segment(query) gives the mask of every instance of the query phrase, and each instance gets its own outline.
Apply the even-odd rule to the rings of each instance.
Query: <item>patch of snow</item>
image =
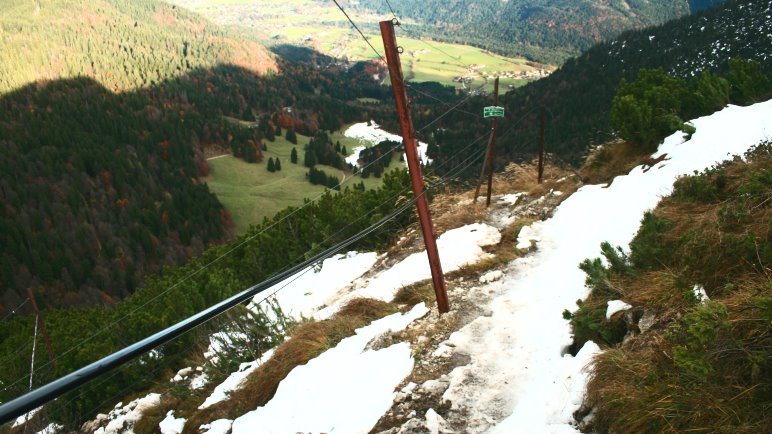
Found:
[[[105,428],[100,428],[102,434],[116,434],[125,432],[131,429],[135,423],[139,420],[144,412],[156,406],[160,405],[161,401],[161,395],[157,393],[151,393],[143,397],[132,401],[125,405],[118,403],[112,411],[107,416],[110,421]]]
[[[210,344],[207,351],[203,354],[205,358],[214,362],[219,359],[218,354],[223,351],[224,347],[232,343],[233,338],[242,340],[246,338],[246,334],[239,332],[217,332],[210,335]],[[172,381],[176,381],[174,378]]]
[[[42,406],[40,406],[28,412],[21,416],[17,417],[13,424],[12,423],[12,428],[15,428],[25,424],[37,414],[42,408]]]
[[[694,295],[698,302],[703,303],[710,300],[703,286],[699,285],[695,285],[692,290]]]
[[[227,434],[231,432],[233,421],[228,419],[218,419],[211,423],[202,425],[200,427],[201,434]]]
[[[354,166],[357,166],[359,158],[360,152],[365,149],[366,149],[366,146],[358,146],[353,149],[353,150],[351,154],[345,158],[346,163],[350,164]]]
[[[265,406],[249,412],[233,421],[232,434],[253,433],[258,426],[261,433],[328,432],[353,433],[368,432],[390,407],[395,396],[394,388],[412,371],[414,362],[409,343],[403,342],[375,351],[366,348],[371,340],[389,331],[395,332],[402,330],[412,322],[428,313],[428,309],[422,302],[406,314],[397,313],[375,321],[369,325],[356,330],[356,334],[343,340],[336,346],[304,365],[296,367],[280,384],[275,395]]]
[[[615,313],[628,310],[632,308],[632,306],[620,300],[611,300],[607,302],[606,320],[609,320]]]
[[[499,202],[504,204],[507,205],[514,206],[522,196],[526,195],[523,191],[518,193],[510,194],[505,195],[500,198],[499,197]]]
[[[189,385],[192,390],[197,390],[201,389],[207,385],[208,381],[208,376],[204,373],[202,372],[196,376],[191,379],[190,385]]]
[[[254,361],[241,364],[238,371],[231,374],[227,379],[217,386],[210,395],[198,408],[201,410],[208,408],[218,403],[227,399],[229,393],[237,389],[241,386],[242,381],[246,378],[263,363],[271,358],[274,350],[272,349],[267,351],[258,359]]]
[[[367,141],[375,145],[385,140],[389,140],[402,143],[402,137],[398,135],[392,134],[381,129],[379,125],[372,120],[370,126],[365,123],[358,123],[351,126],[344,132],[344,136]],[[422,142],[417,142],[418,152],[420,161],[424,164],[429,164],[432,160],[426,156],[427,144]],[[356,155],[352,164],[356,164],[356,158],[358,158],[358,152],[357,152],[345,160],[350,163],[352,156]]]
[[[431,275],[426,251],[420,251],[409,256],[397,264],[377,276],[364,285],[340,299],[334,304],[320,311],[316,317],[328,317],[351,299],[361,297],[390,301],[401,287],[407,286],[420,281],[430,279]],[[498,244],[501,239],[501,234],[495,227],[479,223],[464,226],[445,232],[437,241],[443,272],[448,273],[492,256],[484,251],[481,247]]]
[[[60,425],[55,423],[51,423],[42,430],[37,432],[36,434],[55,434],[64,429],[64,425]]]
[[[516,246],[517,249],[529,249],[533,241],[539,242],[540,233],[539,229],[540,225],[540,221],[533,224],[522,228],[521,229],[517,238],[518,242]]]
[[[772,100],[747,107],[730,106],[719,112],[693,121],[697,130],[690,141],[684,142],[680,131],[665,139],[654,158],[666,152],[670,160],[656,164],[651,171],[638,166],[627,175],[618,177],[607,187],[596,185],[584,186],[560,205],[551,219],[532,224],[532,238],[539,239],[539,249],[532,255],[517,259],[509,267],[513,272],[500,281],[506,291],[482,308],[490,309],[491,315],[479,317],[449,337],[448,342],[455,352],[470,359],[469,365],[456,367],[450,374],[450,386],[442,397],[451,403],[451,413],[463,415],[467,432],[494,430],[501,433],[526,432],[578,432],[571,424],[573,412],[579,408],[586,384],[585,365],[599,349],[589,341],[576,357],[562,356],[562,350],[572,343],[569,324],[561,316],[563,309],[573,309],[575,300],[586,297],[585,276],[577,266],[582,260],[600,256],[600,242],[607,241],[613,245],[627,246],[639,227],[642,215],[672,191],[673,182],[680,176],[704,169],[733,155],[739,155],[772,135]]]
[[[321,268],[310,267],[301,271],[268,289],[267,293],[276,293],[273,297],[278,303],[284,314],[298,319],[312,317],[318,308],[327,304],[338,295],[339,291],[348,286],[354,280],[372,268],[378,257],[377,253],[372,252],[367,253],[350,252],[346,254],[336,255],[323,261]],[[266,297],[259,294],[252,300],[254,304],[258,303]]]
[[[185,424],[186,420],[185,418],[174,418],[174,410],[170,410],[167,414],[165,419],[159,423],[159,427],[162,434],[180,434],[182,431]]]
[[[435,410],[430,408],[426,413],[425,417],[426,421],[426,427],[430,434],[439,434],[441,431],[446,433],[445,429],[446,423],[444,419],[438,414],[437,414]]]
[[[157,349],[153,349],[141,357],[139,359],[139,365],[146,365],[154,362],[162,358],[163,354]]]
[[[488,283],[493,282],[502,278],[504,273],[500,270],[495,270],[487,273],[480,277],[479,280],[480,283]]]

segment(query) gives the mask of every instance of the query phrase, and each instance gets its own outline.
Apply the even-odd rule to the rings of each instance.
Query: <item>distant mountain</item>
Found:
[[[568,161],[579,162],[593,144],[604,143],[614,137],[609,118],[611,103],[621,79],[634,81],[639,70],[645,68],[660,68],[677,77],[690,77],[704,70],[723,73],[727,71],[729,59],[736,57],[758,61],[768,75],[772,69],[772,0],[731,0],[713,8],[650,29],[629,31],[610,41],[593,46],[580,56],[568,60],[550,76],[508,93],[500,99],[507,112],[506,120],[499,123],[499,129],[509,133],[500,135],[497,147],[502,163],[535,154],[538,137],[539,107],[544,106],[547,111],[547,150]],[[460,113],[452,113],[444,119],[443,130],[435,134],[435,161],[458,158],[458,148],[484,132],[488,126],[477,119]],[[422,125],[445,111],[442,107],[435,111],[417,109],[416,125]],[[469,102],[466,110],[478,110],[479,106],[489,104],[488,100]]]
[[[24,1],[0,0],[0,87],[0,94],[38,80],[85,76],[93,78],[112,91],[120,91],[154,84],[175,76],[179,76],[198,68],[207,68],[223,63],[234,64],[257,73],[277,70],[272,55],[260,44],[225,31],[202,18],[181,8],[154,0],[90,0]]]
[[[693,11],[716,4],[720,0],[696,0],[675,2],[670,0],[629,1],[623,0],[477,0],[473,1],[451,0],[403,0],[392,3],[397,15],[406,22],[404,28],[443,40],[473,44],[506,54],[527,56],[535,60],[557,63],[588,48],[594,44],[613,37],[628,29],[647,27],[686,15]],[[389,10],[382,0],[360,0],[357,7],[389,14]]]

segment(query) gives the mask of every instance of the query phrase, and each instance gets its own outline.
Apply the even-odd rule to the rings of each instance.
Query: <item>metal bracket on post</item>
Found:
[[[396,106],[398,114],[413,192],[417,199],[416,203],[418,210],[422,233],[425,242],[439,313],[445,313],[449,312],[449,305],[444,278],[439,257],[426,195],[426,188],[422,176],[414,130],[410,114],[408,97],[404,82],[394,30],[394,24],[391,20],[379,22]]]

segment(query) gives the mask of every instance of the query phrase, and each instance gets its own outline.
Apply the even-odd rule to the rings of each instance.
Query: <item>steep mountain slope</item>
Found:
[[[36,10],[32,2],[10,5],[0,19],[0,78],[0,142],[5,150],[0,158],[0,195],[5,203],[0,212],[0,313],[4,314],[25,299],[28,286],[37,290],[45,307],[86,306],[112,303],[136,290],[146,275],[200,254],[208,245],[229,238],[230,216],[200,180],[209,170],[204,157],[207,152],[230,152],[250,163],[261,161],[262,140],[272,137],[276,128],[292,128],[309,135],[319,129],[336,130],[344,123],[365,118],[355,99],[386,93],[372,77],[379,68],[365,65],[337,65],[330,59],[308,53],[290,64],[253,42],[232,37],[199,17],[163,3],[145,0],[131,3],[105,0],[98,2],[42,2]],[[224,117],[249,120],[261,119],[262,128],[248,129]],[[281,111],[283,107],[294,106],[291,116]],[[49,79],[58,75],[78,77]],[[23,80],[34,81],[21,87]]]
[[[545,106],[547,113],[546,149],[564,160],[578,163],[592,145],[603,143],[615,137],[610,125],[609,116],[612,100],[621,79],[634,81],[639,70],[645,68],[661,68],[677,77],[690,77],[704,70],[726,73],[729,59],[736,57],[758,61],[768,75],[772,68],[772,1],[732,0],[713,8],[649,29],[626,32],[613,40],[596,45],[577,58],[569,59],[551,76],[511,92],[500,99],[507,110],[507,117],[499,123],[500,135],[497,147],[503,154],[502,161],[507,161],[537,152],[539,106]],[[458,157],[456,144],[465,144],[484,132],[487,127],[468,115],[453,113],[446,116],[445,128],[433,136],[437,147],[430,150],[430,156],[440,161]],[[415,124],[420,125],[443,112],[439,109],[435,112],[418,110]],[[489,101],[474,101],[467,105],[468,110],[478,111],[480,105],[488,105]]]
[[[92,77],[110,90],[119,91],[149,85],[202,68],[211,67],[221,63],[234,64],[258,73],[277,70],[272,57],[264,47],[252,41],[233,35],[197,16],[182,9],[154,0],[143,0],[128,2],[116,0],[100,0],[85,2],[72,0],[52,1],[39,0],[23,2],[1,0],[0,6],[4,13],[0,17],[0,94],[38,80],[85,76]]]
[[[664,0],[644,1],[633,1],[563,0],[557,1],[535,0],[487,0],[470,2],[461,0],[437,1],[406,0],[392,3],[396,12],[401,18],[410,19],[406,25],[428,35],[444,40],[470,42],[502,53],[524,55],[538,61],[559,62],[569,56],[577,54],[592,45],[614,36],[625,30],[658,24],[690,13],[690,7],[707,6],[707,2],[676,2]],[[390,12],[382,0],[364,0],[359,2],[360,7],[384,13]],[[416,25],[410,24],[415,19]]]

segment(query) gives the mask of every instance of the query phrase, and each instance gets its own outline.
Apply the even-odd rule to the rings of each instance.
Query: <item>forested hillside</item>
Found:
[[[407,28],[438,39],[454,42],[470,43],[509,55],[520,55],[544,62],[557,63],[625,30],[658,24],[688,14],[691,10],[719,3],[715,0],[701,0],[675,2],[667,0],[635,1],[561,0],[557,1],[537,0],[511,0],[503,2],[498,0],[467,1],[457,0],[446,1],[406,0],[392,3],[399,17],[407,19],[405,24]],[[361,0],[360,7],[384,13],[390,12],[382,0]]]
[[[229,38],[200,19],[158,2],[146,1],[138,3],[104,2],[88,6],[79,2],[41,3],[38,10],[27,4],[10,7],[2,19],[1,55],[17,60],[0,63],[5,93],[0,96],[0,195],[4,204],[0,213],[0,315],[24,301],[28,286],[36,290],[44,307],[106,305],[133,292],[146,275],[199,255],[209,244],[229,238],[230,217],[199,178],[208,175],[206,152],[229,152],[249,162],[260,162],[265,128],[250,129],[225,119],[262,120],[261,125],[294,129],[309,136],[320,129],[336,130],[344,123],[363,120],[369,115],[354,103],[358,97],[379,97],[388,91],[371,78],[380,69],[371,65],[337,65],[331,59],[287,48],[278,51],[299,57],[290,63],[279,57],[248,69],[231,63],[195,68],[222,60],[245,64],[268,59],[261,45]],[[46,70],[62,52],[73,67],[65,70]],[[77,13],[89,17],[84,8],[94,8],[96,22],[74,20]],[[50,74],[78,75],[69,79],[42,80]],[[234,58],[230,46],[250,47]],[[39,80],[20,87],[18,80]],[[268,66],[277,73],[261,74]],[[26,54],[32,61],[21,61]]]
[[[74,0],[47,1],[43,0],[26,1],[0,0],[0,8],[3,12],[0,18],[0,94],[37,80],[84,76],[93,78],[112,91],[120,91],[159,83],[166,79],[185,74],[195,69],[211,67],[221,63],[234,64],[259,73],[276,70],[276,65],[272,57],[264,47],[252,41],[234,35],[183,9],[154,0],[125,1],[113,0],[78,1]]]
[[[344,193],[327,193],[314,202],[300,208],[288,208],[229,243],[209,248],[204,253],[180,266],[166,267],[163,273],[151,276],[134,293],[111,308],[86,308],[50,309],[46,311],[46,322],[56,360],[54,365],[40,345],[35,355],[34,388],[43,385],[201,311],[318,253],[364,229],[395,209],[409,192],[409,177],[404,169],[386,174],[381,188],[374,190],[346,189]],[[211,329],[201,327],[147,354],[97,381],[92,382],[52,403],[44,412],[70,429],[77,429],[85,419],[99,412],[107,412],[119,397],[141,390],[158,381],[168,382],[163,371],[179,368],[207,346]],[[34,315],[14,315],[0,323],[0,402],[6,402],[28,391],[29,362],[32,355],[32,333],[35,323]],[[373,249],[390,245],[398,231],[413,220],[413,213],[403,212],[379,230],[352,246],[353,249]]]
[[[603,143],[615,137],[610,121],[611,104],[621,80],[634,81],[639,70],[662,68],[666,73],[678,77],[690,77],[704,71],[713,71],[723,75],[728,73],[730,58],[756,60],[767,75],[772,69],[772,19],[772,1],[735,0],[652,29],[629,31],[613,40],[596,45],[577,58],[570,59],[549,77],[508,93],[500,99],[507,112],[505,120],[500,122],[498,143],[499,163],[525,158],[536,153],[539,127],[539,107],[546,107],[546,150],[567,162],[579,162],[591,146]],[[459,157],[457,150],[487,130],[488,126],[475,117],[455,112],[443,118],[443,129],[428,138],[431,156],[438,162]],[[442,113],[441,108],[434,110],[416,110],[415,125],[422,125]],[[487,101],[471,101],[464,107],[475,112],[480,106],[491,104]]]

